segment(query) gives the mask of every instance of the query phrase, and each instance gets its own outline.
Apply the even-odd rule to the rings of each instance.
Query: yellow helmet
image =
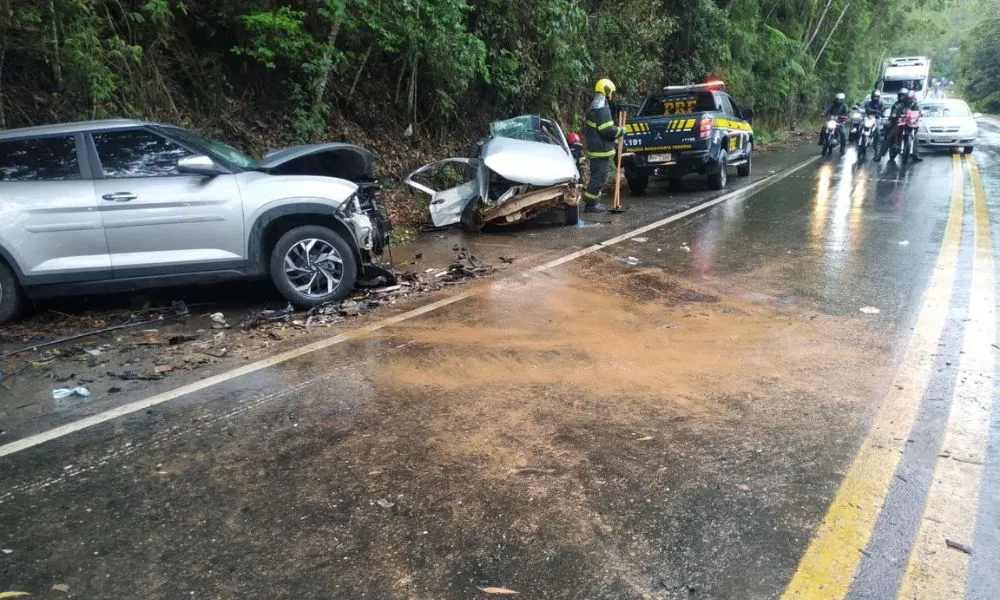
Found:
[[[601,78],[603,79],[598,80],[595,86],[595,92],[602,93],[609,97],[616,92],[616,86],[611,80],[606,78]]]

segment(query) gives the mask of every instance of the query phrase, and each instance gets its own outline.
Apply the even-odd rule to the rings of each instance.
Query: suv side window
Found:
[[[736,117],[734,110],[733,104],[730,98],[727,94],[722,94],[720,97],[723,112],[728,116]]]
[[[110,178],[129,178],[171,176],[181,174],[177,168],[177,161],[194,153],[161,136],[146,130],[125,130],[92,134],[105,177]]]
[[[32,181],[77,180],[82,178],[74,136],[58,136],[41,138],[4,141],[0,141],[0,181]]]
[[[732,98],[732,97],[727,95],[727,100],[731,107],[731,114],[735,117],[742,120],[743,118],[742,114],[736,102]]]

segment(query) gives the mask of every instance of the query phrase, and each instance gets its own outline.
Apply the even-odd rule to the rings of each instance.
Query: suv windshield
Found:
[[[681,92],[658,96],[648,99],[641,109],[639,116],[679,115],[714,111],[718,110],[715,97],[711,92]]]
[[[178,127],[163,127],[163,132],[185,144],[192,146],[221,159],[241,169],[255,169],[258,164],[256,160],[227,144],[217,141],[208,139]]]

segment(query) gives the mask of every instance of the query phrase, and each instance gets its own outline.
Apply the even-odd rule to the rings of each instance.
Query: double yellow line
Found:
[[[951,203],[944,239],[915,326],[882,405],[834,499],[781,599],[786,600],[840,599],[846,596],[884,503],[932,373],[933,357],[946,322],[955,282],[965,203],[962,160],[954,154]],[[943,534],[971,545],[982,467],[970,462],[939,463],[934,476],[953,483],[935,483],[929,493],[927,511],[917,537],[898,598],[961,598],[964,592],[968,555],[946,548]],[[989,344],[995,330],[992,246],[985,195],[975,162],[967,156],[973,183],[976,229],[971,310],[980,320],[967,324],[963,368],[992,376],[994,356]],[[976,394],[961,382],[956,388],[944,444],[981,457],[985,449],[988,404],[970,412]],[[991,391],[980,397],[992,398]]]

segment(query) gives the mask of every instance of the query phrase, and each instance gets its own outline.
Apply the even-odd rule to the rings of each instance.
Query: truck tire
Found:
[[[719,167],[717,171],[709,174],[708,177],[708,182],[711,189],[716,190],[721,190],[725,188],[728,180],[728,154],[724,151],[720,151],[720,154],[718,163]]]
[[[288,301],[297,306],[309,308],[344,299],[354,288],[358,271],[357,259],[351,246],[336,232],[326,227],[310,225],[297,227],[284,234],[278,241],[271,252],[270,267],[270,276],[276,288]]]
[[[24,306],[24,296],[19,284],[12,270],[0,259],[0,325],[14,321],[19,317]]]
[[[753,146],[752,143],[748,143],[747,147],[746,158],[746,162],[737,168],[737,172],[738,176],[743,177],[747,177],[751,175],[752,171],[752,150]]]
[[[650,176],[648,171],[640,170],[634,171],[626,171],[626,178],[632,195],[639,195],[644,194],[648,186]]]

